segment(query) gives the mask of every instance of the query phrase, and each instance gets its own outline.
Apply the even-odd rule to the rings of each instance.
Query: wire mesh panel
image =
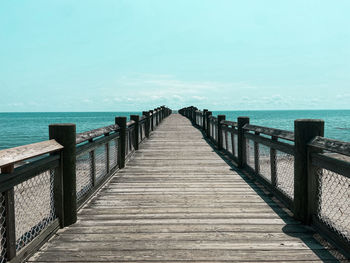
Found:
[[[247,139],[246,140],[246,162],[249,167],[254,170],[255,170],[255,156],[254,151],[255,153],[254,146],[254,141]]]
[[[238,136],[235,132],[233,135],[233,148],[234,152],[233,153],[234,157],[238,158]]]
[[[87,193],[93,188],[93,175],[92,158],[92,154],[93,153],[89,152],[88,153],[78,156],[76,162],[76,188],[77,200],[80,200]]]
[[[227,150],[226,139],[226,131],[224,130],[221,131],[222,139],[222,148],[226,150]]]
[[[5,212],[6,214],[5,205],[5,198],[3,194],[4,193],[0,193],[0,241],[1,239],[0,246],[0,263],[2,263],[6,262],[6,238],[5,219]]]
[[[131,154],[134,150],[134,136],[135,138],[134,132],[134,128],[129,128],[131,129],[128,129],[127,133],[126,150],[126,155],[127,155]]]
[[[95,149],[95,166],[96,178],[96,182],[98,182],[104,177],[107,175],[107,149],[105,144],[103,144],[103,145]]]
[[[15,186],[14,189],[15,213],[16,248],[18,252],[31,241],[56,218],[54,205],[53,186],[55,172],[52,170],[48,170],[28,180]]]
[[[276,187],[280,189],[283,192],[289,197],[292,199],[294,198],[294,156],[280,151],[276,151],[276,168],[277,174]]]
[[[349,200],[350,192],[350,178],[348,178],[339,174],[326,169],[321,169],[321,168],[317,170],[318,186],[319,184],[318,193],[319,202],[318,207],[318,213],[317,215],[321,222],[322,222],[349,242],[350,242],[350,198]]]
[[[260,175],[269,181],[271,181],[271,169],[270,152],[270,148],[264,145],[260,144],[259,145],[259,167]]]
[[[233,154],[232,149],[232,133],[228,131],[226,134],[227,138],[227,151],[231,153],[232,154]]]
[[[115,168],[117,166],[118,162],[118,138],[114,139],[109,142],[109,169],[111,170]]]

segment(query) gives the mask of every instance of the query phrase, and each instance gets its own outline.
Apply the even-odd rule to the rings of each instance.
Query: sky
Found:
[[[68,0],[18,0],[0,2],[0,112],[28,111],[135,111],[147,110],[165,104],[173,109],[191,105],[212,110],[345,109],[350,109],[350,0],[344,0],[187,0]]]

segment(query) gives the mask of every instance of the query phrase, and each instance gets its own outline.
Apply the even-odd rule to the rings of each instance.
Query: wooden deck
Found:
[[[80,212],[76,224],[60,231],[31,258],[29,262],[290,262],[336,262],[333,250],[325,247],[318,242],[312,229],[301,225],[290,217],[288,212],[270,197],[268,193],[255,184],[246,176],[238,172],[212,149],[203,137],[201,132],[192,126],[189,120],[177,114],[173,114],[165,120],[146,142],[142,145],[125,169],[117,173],[110,181]]]

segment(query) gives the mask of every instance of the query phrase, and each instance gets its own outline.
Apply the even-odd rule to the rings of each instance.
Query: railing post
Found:
[[[155,117],[155,126],[157,127],[159,122],[158,121],[158,117],[159,113],[158,115],[158,110],[156,107],[153,112]]]
[[[154,111],[152,110],[148,111],[150,112],[150,121],[149,119],[150,123],[150,131],[153,131],[154,129],[153,121],[154,119]]]
[[[76,184],[76,124],[53,124],[49,125],[49,138],[54,139],[60,144],[64,147],[62,151],[62,174],[63,200],[63,217],[61,222],[61,226],[65,227],[74,224],[77,220],[77,207]]]
[[[212,114],[212,113],[211,111],[207,111],[206,120],[206,126],[207,124],[206,129],[206,133],[209,138],[210,132],[210,125],[209,118]]]
[[[145,123],[145,134],[146,138],[149,138],[150,132],[150,112],[148,111],[144,111],[143,114],[146,118]]]
[[[115,118],[115,122],[119,127],[119,132],[118,151],[118,158],[119,170],[125,167],[126,146],[126,128],[127,118],[125,117],[117,117]]]
[[[137,150],[139,149],[139,131],[140,133],[139,128],[139,115],[131,115],[130,118],[131,120],[135,121],[134,134],[135,138],[134,143],[134,149]]]
[[[249,124],[249,117],[238,117],[237,125],[238,127],[238,168],[243,168],[246,162],[246,142],[244,138],[244,132],[243,127],[245,124]]]
[[[319,136],[324,136],[324,120],[303,119],[299,119],[294,121],[294,143],[295,147],[294,166],[294,205],[293,210],[295,218],[302,221],[303,223],[307,223],[310,217],[309,206],[308,189],[308,185],[309,177],[313,175],[308,174],[308,149],[307,145],[314,137]]]
[[[206,115],[208,111],[208,109],[203,109],[203,124],[202,129],[205,130],[206,128]]]
[[[218,115],[218,120],[217,118],[218,122],[217,128],[218,140],[218,145],[217,145],[219,150],[222,150],[223,148],[223,143],[222,130],[222,126],[221,121],[225,120],[226,118],[226,116],[224,115]]]

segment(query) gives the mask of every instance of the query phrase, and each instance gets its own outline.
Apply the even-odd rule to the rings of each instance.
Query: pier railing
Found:
[[[74,124],[54,124],[49,126],[49,134],[50,140],[0,151],[0,257],[0,263],[9,262],[22,262],[30,256],[54,234],[58,229],[75,223],[77,218],[77,212],[90,197],[119,169],[124,168],[126,162],[138,148],[140,143],[150,136],[150,134],[172,111],[168,108],[163,106],[150,111],[145,111],[141,117],[137,115],[131,115],[128,123],[126,117],[115,117],[115,124],[78,134]]]
[[[264,185],[294,213],[294,217],[304,223],[312,225],[329,240],[345,251],[350,251],[350,143],[324,138],[324,122],[320,120],[294,120],[294,131],[287,131],[266,127],[251,125],[249,117],[238,117],[237,121],[227,121],[225,115],[212,116],[212,112],[205,109],[201,111],[192,106],[179,110],[179,113],[189,118],[196,126],[202,130],[215,146],[233,160],[237,166],[245,171]]]

